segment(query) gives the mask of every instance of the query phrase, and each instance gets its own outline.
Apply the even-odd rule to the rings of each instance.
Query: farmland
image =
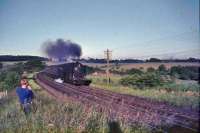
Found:
[[[166,68],[171,68],[173,66],[200,66],[200,63],[192,63],[182,62],[174,63],[176,62],[168,63],[161,63],[149,62],[147,63],[122,63],[122,64],[120,63],[119,65],[121,69],[125,69],[125,70],[133,68],[139,69],[143,69],[145,70],[150,67],[157,69],[159,66],[163,64],[163,66],[164,64]],[[106,68],[106,64],[98,63],[84,63],[84,64],[92,67],[96,67],[105,69]],[[117,64],[110,63],[110,68],[117,66],[115,65]]]

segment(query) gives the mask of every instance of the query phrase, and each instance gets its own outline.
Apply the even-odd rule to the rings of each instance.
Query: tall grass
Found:
[[[118,118],[114,121],[110,119],[105,112],[99,112],[92,106],[85,106],[80,103],[75,103],[71,101],[64,102],[57,100],[53,98],[33,82],[35,81],[30,81],[33,89],[36,96],[34,102],[37,108],[36,112],[32,112],[27,117],[20,108],[17,97],[8,97],[4,100],[4,109],[0,113],[0,133],[14,133],[12,132],[20,133],[46,133],[50,132],[55,133],[110,133],[114,131],[121,132],[129,133],[134,132],[138,132],[142,133],[144,132],[148,132],[149,130],[141,126],[130,125],[124,121]],[[113,130],[113,123],[116,123]],[[8,105],[9,99],[10,101]]]

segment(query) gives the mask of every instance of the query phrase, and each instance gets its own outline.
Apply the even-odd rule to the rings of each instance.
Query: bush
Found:
[[[2,71],[1,73],[0,71],[0,91],[4,91],[5,90],[4,87],[4,81],[6,77],[6,72]]]
[[[4,68],[3,67],[3,65],[0,61],[0,69]]]
[[[110,70],[111,73],[121,75],[125,75],[126,73],[126,72],[119,70]]]
[[[155,72],[155,69],[153,67],[149,67],[148,69],[147,67],[147,72]]]
[[[127,74],[143,74],[143,70],[142,72],[141,70],[134,68],[131,69],[126,71]]]
[[[96,67],[85,66],[86,75],[87,74],[91,74],[95,72],[106,72],[102,70],[96,66]]]
[[[9,91],[15,88],[18,84],[20,79],[20,75],[21,75],[24,69],[23,68],[23,63],[18,63],[14,65],[10,68],[6,70],[0,72],[0,91],[8,90]]]
[[[21,61],[20,63],[17,63],[8,70],[11,71],[19,73],[17,74],[22,74],[24,70],[24,65]]]
[[[168,72],[167,67],[166,69],[165,64],[164,66],[163,64],[159,66],[157,70],[161,75],[166,75]]]
[[[8,91],[13,89],[19,84],[20,76],[17,72],[7,72],[5,78],[3,82],[1,82],[1,86],[2,90],[8,90]]]
[[[43,69],[44,69],[45,65],[45,63],[39,60],[29,60],[31,61],[27,61],[24,65],[25,70],[28,71],[39,71]]]
[[[199,92],[199,88],[200,86],[197,84],[180,84],[170,83],[172,84],[167,84],[162,87],[166,89],[166,90],[177,91],[188,91]]]
[[[2,80],[3,82],[6,76],[6,72],[5,71],[1,71],[0,74],[0,83]]]
[[[185,80],[196,80],[198,81],[199,76],[200,72],[199,71],[199,67],[191,66],[184,66],[186,67],[180,66],[175,66],[171,68],[170,71],[170,75],[177,78]]]
[[[128,86],[132,85],[130,86],[136,86],[140,88],[147,87],[153,87],[161,85],[163,85],[164,82],[160,76],[161,75],[159,75],[155,73],[147,73],[143,74],[136,74],[125,77],[120,80],[120,83],[123,85]]]

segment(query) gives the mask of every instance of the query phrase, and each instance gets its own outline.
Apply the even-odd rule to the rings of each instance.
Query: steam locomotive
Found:
[[[86,66],[78,62],[74,62],[72,63],[68,63],[60,65],[51,66],[47,67],[44,71],[48,76],[54,79],[58,79],[59,78],[63,80],[64,82],[69,83],[75,85],[89,85],[91,82],[92,81],[85,78],[86,74]]]

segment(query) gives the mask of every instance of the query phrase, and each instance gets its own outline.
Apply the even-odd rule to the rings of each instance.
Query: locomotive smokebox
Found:
[[[89,80],[85,79],[86,73],[86,66],[85,66],[78,62],[74,63],[68,63],[64,65],[63,71],[64,73],[63,72],[64,76],[64,82],[69,83],[76,85],[89,85],[91,82],[91,80]]]

